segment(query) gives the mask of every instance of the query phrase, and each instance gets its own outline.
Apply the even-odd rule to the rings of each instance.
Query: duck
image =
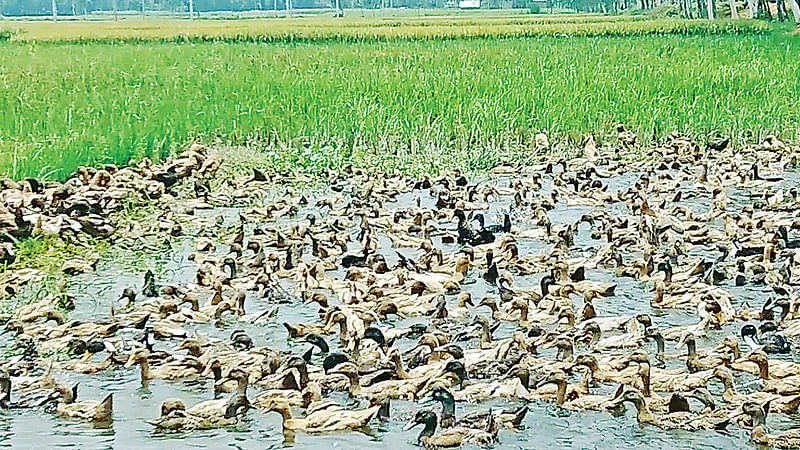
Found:
[[[733,376],[729,368],[724,367],[719,367],[714,370],[714,378],[718,379],[723,385],[722,399],[730,406],[739,406],[748,401],[763,404],[769,401],[771,410],[783,414],[795,414],[800,406],[800,395],[783,395],[762,391],[757,391],[747,394],[739,393],[736,389]]]
[[[186,378],[200,375],[203,371],[204,367],[195,357],[185,357],[184,359],[171,361],[152,369],[149,364],[150,352],[146,349],[142,348],[138,348],[133,350],[128,359],[124,365],[125,368],[129,368],[137,364],[141,365],[140,376],[142,382],[154,379],[163,379],[172,380]]]
[[[491,426],[489,430],[472,429],[464,427],[453,427],[441,432],[436,433],[437,423],[438,419],[435,413],[430,410],[420,410],[415,415],[413,419],[404,427],[404,431],[410,430],[420,425],[424,426],[417,439],[419,443],[426,447],[433,448],[445,448],[458,447],[467,444],[467,445],[488,446],[495,442],[497,430],[494,427],[493,421],[489,421]]]
[[[637,408],[637,419],[640,424],[648,424],[669,430],[680,429],[690,431],[695,431],[701,429],[723,429],[727,425],[727,421],[723,421],[718,423],[693,414],[682,411],[673,412],[663,415],[653,413],[648,406],[644,396],[641,391],[635,388],[628,387],[623,390],[622,394],[612,401],[612,405],[617,405],[626,402],[632,403]]]
[[[690,373],[695,373],[702,370],[711,369],[728,364],[733,361],[733,355],[718,353],[714,350],[707,351],[699,354],[696,349],[696,340],[692,333],[685,333],[681,338],[675,348],[681,348],[684,344],[687,348],[687,355],[686,366]]]
[[[245,411],[251,406],[245,396],[236,394],[226,401],[224,410],[198,415],[186,410],[183,402],[177,399],[167,399],[162,404],[160,417],[148,422],[158,431],[182,432],[196,430],[203,430],[230,426],[238,423],[238,415]]]
[[[752,350],[761,350],[768,354],[787,354],[792,350],[787,338],[777,331],[777,326],[767,321],[761,328],[761,333],[757,330],[755,326],[751,324],[747,324],[742,327],[740,333],[743,340]]]
[[[760,445],[766,445],[770,447],[785,449],[793,449],[800,448],[800,428],[794,428],[784,432],[779,435],[770,435],[767,430],[766,425],[766,420],[769,410],[769,402],[764,404],[760,404],[753,402],[745,402],[741,407],[742,412],[750,417],[753,424],[751,431],[751,441]]]
[[[440,424],[442,428],[449,428],[455,426],[463,426],[467,428],[484,429],[487,427],[490,413],[494,415],[492,419],[497,424],[502,427],[511,429],[518,428],[527,413],[528,409],[527,405],[493,412],[489,411],[478,411],[472,412],[457,420],[455,416],[455,399],[452,393],[444,387],[438,386],[430,394],[430,398],[441,403],[442,409]]]
[[[568,399],[568,389],[567,376],[565,371],[560,369],[552,372],[539,384],[541,386],[547,383],[552,383],[556,384],[556,390],[555,401],[556,405],[569,410],[579,411],[584,410],[607,410],[614,407],[607,396],[593,395],[588,393],[588,385],[578,387],[570,390]],[[584,381],[588,384],[588,376]],[[580,392],[585,390],[586,392]]]
[[[308,406],[305,418],[293,418],[288,404],[278,401],[272,401],[260,406],[263,412],[279,412],[282,417],[282,425],[284,432],[293,431],[300,431],[311,434],[319,434],[363,429],[378,413],[382,406],[377,405],[357,410],[349,410],[342,407],[333,402],[317,402]]]
[[[56,410],[56,415],[60,417],[91,422],[108,422],[112,419],[113,411],[113,393],[109,393],[100,401],[93,400],[79,401],[75,401],[72,397],[70,402],[64,401],[58,403]]]

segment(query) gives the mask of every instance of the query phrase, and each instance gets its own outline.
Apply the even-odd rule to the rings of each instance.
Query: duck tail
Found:
[[[109,393],[102,401],[99,405],[98,410],[98,415],[104,418],[110,419],[113,412],[113,393]]]
[[[298,337],[299,333],[299,331],[297,328],[286,322],[285,321],[282,325],[285,327],[289,334],[289,338],[294,338]]]
[[[489,411],[487,424],[486,425],[485,431],[491,435],[496,439],[496,438],[498,431],[494,417],[493,411],[490,409]]]
[[[511,422],[515,428],[520,426],[521,423],[526,415],[528,411],[528,405],[523,405],[517,409],[514,413],[513,420],[512,418]]]
[[[800,395],[795,395],[793,398],[784,404],[784,412],[787,413],[793,414],[797,412],[798,408],[799,405],[800,407]]]
[[[716,423],[715,422],[713,426],[714,430],[719,431],[726,431],[727,427],[730,423],[731,420],[732,419],[728,418]]]

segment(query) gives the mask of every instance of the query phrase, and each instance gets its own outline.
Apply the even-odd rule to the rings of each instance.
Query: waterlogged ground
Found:
[[[179,397],[189,406],[214,396],[210,378],[175,383],[155,379],[142,386],[138,367],[91,375],[57,374],[61,380],[80,383],[81,399],[98,399],[114,391],[114,417],[111,426],[96,428],[90,425],[60,419],[33,410],[3,411],[0,417],[0,447],[37,448],[46,443],[48,447],[161,449],[166,448],[280,448],[286,446],[316,449],[341,448],[413,448],[419,431],[402,432],[402,428],[421,405],[400,400],[391,403],[392,419],[386,424],[374,425],[369,434],[356,432],[315,436],[299,433],[291,440],[285,440],[278,413],[264,414],[257,410],[248,411],[245,420],[234,428],[178,434],[159,434],[147,421],[158,417],[161,402],[168,397]],[[498,448],[736,448],[749,447],[749,433],[737,427],[726,433],[670,431],[640,426],[631,407],[621,417],[605,412],[569,412],[547,403],[531,403],[521,431],[500,431]],[[194,247],[193,238],[187,237],[173,242],[170,250],[141,264],[117,261],[101,261],[95,271],[71,278],[69,290],[77,299],[72,319],[107,319],[112,306],[124,288],[132,286],[141,289],[143,273],[148,267],[157,271],[159,283],[181,285],[192,281],[197,267],[188,257]],[[243,324],[232,317],[191,329],[226,341],[233,329],[244,328],[257,345],[302,352],[308,347],[305,343],[287,343],[287,334],[281,322],[318,322],[317,307],[298,303],[279,304],[276,320],[266,326]],[[675,310],[653,310],[649,302],[653,295],[648,286],[630,278],[619,279],[615,297],[595,300],[598,317],[646,312],[651,315],[659,328],[697,323],[695,311]],[[763,303],[769,287],[735,287],[723,284],[735,297],[734,305]],[[553,223],[574,223],[591,208],[559,204],[549,214]],[[699,349],[713,345],[729,334],[736,333],[741,323],[733,323],[718,331],[709,331],[710,339],[697,341]],[[199,216],[222,216],[227,224],[234,225],[238,219],[237,207],[198,211]],[[591,251],[594,244],[587,225],[582,224],[572,252]],[[549,244],[533,239],[519,240],[521,255],[542,251]],[[462,286],[475,300],[491,294],[483,280]],[[627,189],[639,174],[630,173],[610,180],[609,190]],[[252,312],[275,307],[262,299],[248,296],[245,310]],[[730,188],[731,211],[750,201],[748,194]],[[615,279],[613,272],[597,269],[586,272],[587,279],[602,281]],[[501,400],[480,405],[457,403],[458,416],[475,408],[508,404]],[[390,239],[379,240],[390,267],[396,262]],[[402,326],[425,322],[424,317],[390,321],[380,326]],[[495,334],[495,338],[509,337],[516,324],[506,323]],[[702,210],[707,209],[709,197],[697,197],[688,206]],[[508,209],[508,201],[493,203],[488,218]],[[520,286],[536,286],[542,274],[516,280]],[[410,205],[417,194],[403,194],[392,207]],[[783,185],[798,186],[800,173],[786,173]],[[773,413],[768,424],[774,429],[789,428],[790,422],[780,423]],[[169,350],[177,346],[176,342],[157,341],[156,350]],[[713,380],[708,387],[716,395],[723,387]],[[484,182],[507,186],[508,179],[492,179]],[[685,349],[677,350],[667,342],[667,354],[683,353]],[[415,342],[404,340],[398,344],[401,349],[410,348]],[[667,360],[669,367],[682,366],[683,360]],[[227,255],[227,247],[219,245],[216,252],[221,256]],[[423,195],[422,206],[433,204],[434,199]],[[347,396],[340,394],[332,397],[346,404]],[[541,353],[552,356],[556,349],[540,349]],[[335,339],[330,339],[333,352],[338,344]],[[293,292],[294,287],[286,282],[286,291]],[[609,394],[611,387],[605,386],[600,392]],[[2,338],[10,344],[12,337],[5,334]],[[416,254],[413,250],[402,250],[409,256]],[[251,388],[251,398],[259,391]],[[306,217],[302,209],[297,217]],[[797,361],[797,353],[788,357]],[[469,276],[480,278],[477,272]]]

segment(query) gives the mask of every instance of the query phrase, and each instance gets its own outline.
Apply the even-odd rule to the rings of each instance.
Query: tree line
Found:
[[[0,0],[0,16],[54,16],[85,15],[93,13],[141,12],[194,13],[221,11],[233,12],[283,10],[290,8],[367,8],[402,7],[441,8],[454,1],[442,0]],[[712,18],[720,17],[719,8],[726,8],[725,16],[739,18],[737,0],[621,0],[546,0],[547,7],[558,6],[587,11],[616,12],[632,8],[651,9],[667,4],[675,5],[678,15],[685,17]],[[754,17],[783,20],[790,20],[792,15],[800,23],[800,7],[797,0],[746,0],[744,17]],[[545,3],[537,0],[482,0],[483,7],[495,8],[504,7],[524,8],[531,4]]]

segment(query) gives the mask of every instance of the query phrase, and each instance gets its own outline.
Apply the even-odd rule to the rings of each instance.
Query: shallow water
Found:
[[[419,429],[404,433],[401,428],[421,405],[399,400],[392,402],[392,420],[386,424],[373,426],[371,433],[349,433],[315,436],[298,433],[292,442],[285,442],[278,413],[264,414],[256,410],[248,411],[245,421],[233,428],[180,434],[157,434],[147,420],[157,418],[162,400],[178,396],[188,405],[209,399],[213,394],[212,382],[208,380],[173,382],[154,380],[143,386],[139,380],[139,369],[135,367],[94,375],[59,374],[59,378],[80,383],[81,399],[101,398],[108,392],[114,392],[114,421],[109,427],[96,428],[87,424],[58,419],[37,411],[12,411],[0,416],[0,446],[26,448],[40,447],[45,441],[48,447],[107,448],[187,448],[191,447],[274,448],[293,445],[297,448],[413,448]],[[552,446],[563,448],[739,448],[749,445],[747,432],[733,426],[730,433],[668,431],[638,425],[633,407],[618,418],[606,412],[568,412],[546,403],[531,403],[522,431],[501,431],[497,448],[541,448]],[[71,318],[101,320],[109,317],[112,305],[123,289],[130,286],[140,287],[145,267],[130,267],[114,261],[102,261],[94,273],[78,275],[71,279],[69,290],[77,299]],[[682,310],[651,310],[650,299],[653,294],[650,286],[630,278],[616,279],[612,270],[596,269],[587,271],[587,280],[618,282],[615,296],[595,301],[598,317],[650,313],[659,328],[697,323],[697,312]],[[233,329],[245,329],[257,345],[302,352],[308,344],[288,342],[282,322],[317,322],[317,307],[299,303],[279,305],[277,320],[265,326],[243,324],[232,318],[188,328],[214,337],[227,339]],[[196,265],[186,257],[193,249],[193,238],[184,238],[173,243],[171,251],[147,262],[146,266],[157,269],[159,283],[182,285],[193,280]],[[768,294],[768,288],[724,286],[734,294],[736,304],[761,304]],[[593,207],[560,205],[549,213],[554,224],[575,222]],[[480,273],[475,271],[469,275],[478,281],[462,286],[476,301],[496,291],[480,279]],[[583,224],[572,250],[591,254],[596,244]],[[709,333],[711,339],[698,341],[699,348],[704,348],[737,331],[737,323]],[[527,239],[520,241],[520,255],[548,249],[548,242]],[[610,190],[627,189],[639,175],[630,173],[610,180]],[[275,306],[249,293],[246,304],[247,312],[260,311]],[[236,207],[201,212],[206,216],[221,214],[229,224],[235,223],[238,213]],[[498,213],[508,210],[509,198],[492,204],[486,216],[489,223],[495,221]],[[457,403],[457,414],[507,403],[497,401],[479,405]],[[392,319],[382,326],[402,326],[425,322],[424,318]],[[386,207],[413,205],[417,194],[408,192]],[[391,266],[396,260],[390,240],[382,237],[380,244]],[[708,208],[709,196],[699,196],[692,199],[691,206],[701,212]],[[750,198],[732,189],[732,208],[738,208]],[[537,286],[540,274],[516,280],[520,286]],[[510,336],[516,326],[508,322],[497,331],[496,337]],[[157,341],[156,350],[173,350],[177,342]],[[769,424],[779,429],[788,425],[771,416]],[[420,199],[423,206],[433,205],[434,197],[424,196]],[[667,343],[667,354],[684,352]],[[406,256],[419,255],[415,249],[401,249]],[[409,348],[413,341],[405,340],[396,344],[401,348]],[[616,212],[626,212],[627,206],[611,205]],[[680,367],[682,360],[669,360],[670,367]],[[226,246],[219,246],[217,254],[226,255]],[[576,312],[583,301],[576,297]],[[339,343],[330,339],[332,351]],[[555,349],[540,351],[550,356]],[[454,305],[455,297],[448,297],[448,302]],[[346,397],[334,397],[345,404]],[[305,209],[297,217],[305,217]]]

